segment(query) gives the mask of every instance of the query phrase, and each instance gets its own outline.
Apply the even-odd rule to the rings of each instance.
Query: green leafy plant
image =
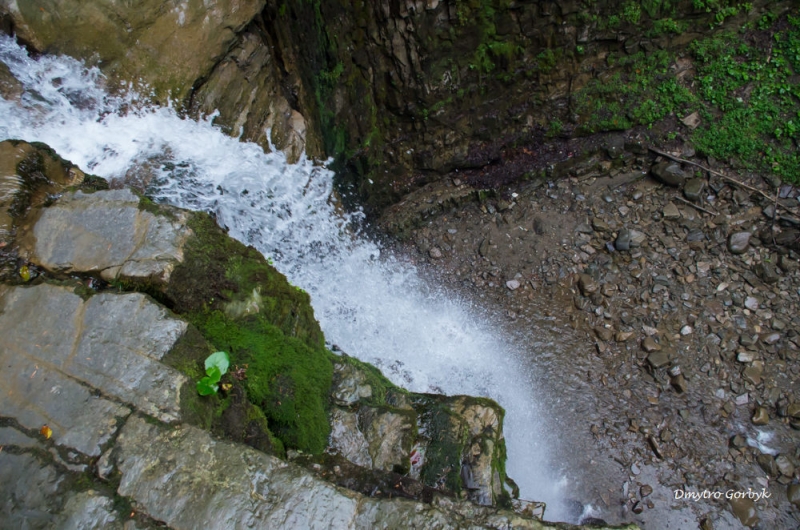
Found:
[[[205,363],[205,370],[207,375],[197,382],[197,390],[199,394],[204,396],[214,394],[216,394],[219,388],[218,384],[222,376],[227,372],[230,365],[230,360],[228,354],[223,351],[218,351],[206,358]]]

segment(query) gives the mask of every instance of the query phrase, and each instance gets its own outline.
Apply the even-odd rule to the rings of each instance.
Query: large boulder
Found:
[[[170,98],[179,102],[186,100],[197,80],[206,76],[237,39],[237,34],[264,8],[265,0],[217,0],[213,2],[194,0],[166,3],[160,0],[145,0],[134,3],[103,0],[90,2],[50,0],[0,0],[0,11],[10,18],[18,38],[39,52],[69,55],[102,67],[103,71],[116,80],[136,83],[152,91],[160,98]]]

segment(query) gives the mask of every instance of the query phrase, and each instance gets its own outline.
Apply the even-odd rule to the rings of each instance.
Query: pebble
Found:
[[[434,259],[441,259],[443,256],[442,250],[437,247],[434,247],[429,250],[429,256]]]
[[[653,488],[649,485],[642,485],[640,489],[640,496],[643,498],[648,496],[653,493]]]
[[[727,247],[730,252],[734,254],[743,254],[749,246],[751,236],[750,232],[735,232],[730,235],[727,243]]]
[[[787,497],[788,501],[796,507],[800,509],[800,484],[793,484],[787,487]]]
[[[740,395],[736,397],[734,401],[737,406],[746,405],[749,401],[749,395],[746,393]]]
[[[581,274],[579,277],[579,288],[581,292],[584,296],[589,296],[594,293],[598,291],[599,285],[592,277],[586,274]]]
[[[684,184],[687,179],[687,174],[681,169],[681,165],[677,162],[665,161],[653,165],[650,172],[659,181],[670,186],[679,187]]]
[[[639,247],[643,244],[646,239],[646,237],[644,233],[640,231],[626,228],[622,228],[619,232],[615,242],[615,249],[621,251],[625,251]]]
[[[653,352],[660,351],[661,347],[653,338],[648,336],[642,342],[642,347],[647,353]]]
[[[744,304],[746,308],[752,310],[750,311],[755,311],[757,310],[759,306],[759,302],[758,301],[755,297],[749,296],[745,299],[745,300]]]
[[[631,465],[630,469],[632,474],[636,476],[637,475],[639,475],[641,471],[639,467],[635,463]]]
[[[789,477],[793,476],[795,471],[795,467],[786,455],[780,455],[775,458],[775,463],[779,472],[783,475]]]
[[[764,407],[757,407],[751,419],[752,423],[760,426],[767,425],[769,421],[769,415],[767,411]]]
[[[517,280],[513,279],[506,282],[506,285],[509,290],[513,291],[517,289],[521,286],[520,282]]]
[[[733,514],[737,517],[744,526],[749,527],[755,526],[759,520],[753,500],[746,498],[732,499],[731,498],[730,503]]]
[[[737,361],[744,363],[749,363],[755,361],[755,353],[751,351],[747,350],[748,351],[742,351],[737,354]]]
[[[648,355],[647,360],[650,365],[654,368],[657,369],[667,365],[669,362],[669,356],[666,352],[662,351],[654,351]]]
[[[694,178],[687,181],[685,185],[683,190],[684,196],[688,199],[692,201],[699,201],[702,195],[702,193],[705,187],[705,180],[698,178]]]
[[[670,202],[662,209],[662,214],[665,219],[672,220],[680,218],[681,215],[679,210],[674,203]]]
[[[690,325],[685,325],[680,329],[680,333],[682,336],[686,336],[691,334],[693,333],[693,329]]]

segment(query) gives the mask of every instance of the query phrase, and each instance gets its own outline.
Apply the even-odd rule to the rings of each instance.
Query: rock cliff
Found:
[[[87,3],[44,0],[24,2],[0,1],[3,26],[38,52],[69,54],[100,66],[115,84],[147,86],[144,95],[165,103],[167,98],[193,116],[216,114],[215,122],[229,133],[271,149],[272,143],[295,160],[303,150],[313,157],[336,156],[342,180],[368,208],[378,211],[418,187],[455,171],[474,171],[473,184],[499,183],[524,177],[531,158],[525,150],[548,137],[570,137],[576,134],[626,128],[631,120],[613,120],[613,100],[599,125],[592,123],[592,104],[578,93],[589,83],[609,83],[626,58],[663,49],[677,54],[710,29],[739,28],[746,22],[786,12],[793,3],[758,1],[747,4],[724,0],[672,0],[641,2],[614,0],[550,0],[542,2],[502,0],[446,0],[359,2],[250,0],[215,2],[211,8],[199,0],[178,3],[153,1],[137,6],[108,1]]]

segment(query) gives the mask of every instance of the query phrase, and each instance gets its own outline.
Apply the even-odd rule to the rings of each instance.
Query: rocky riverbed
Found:
[[[467,175],[452,174],[450,180],[423,188],[383,214],[382,227],[402,240],[397,249],[438,281],[493,311],[498,324],[527,347],[540,384],[552,397],[547,405],[565,441],[560,452],[565,472],[575,486],[576,511],[582,502],[592,504],[607,521],[636,521],[645,527],[760,528],[795,528],[798,523],[798,466],[800,365],[798,245],[799,189],[696,157],[692,147],[677,140],[667,147],[668,154],[701,165],[683,164],[649,150],[633,132],[595,139],[599,147],[571,157],[568,144],[557,162],[545,166],[535,178],[493,190],[480,190],[467,184]],[[725,491],[763,491],[771,496],[763,499],[725,500]],[[722,499],[693,502],[675,497],[702,491],[721,492]]]

